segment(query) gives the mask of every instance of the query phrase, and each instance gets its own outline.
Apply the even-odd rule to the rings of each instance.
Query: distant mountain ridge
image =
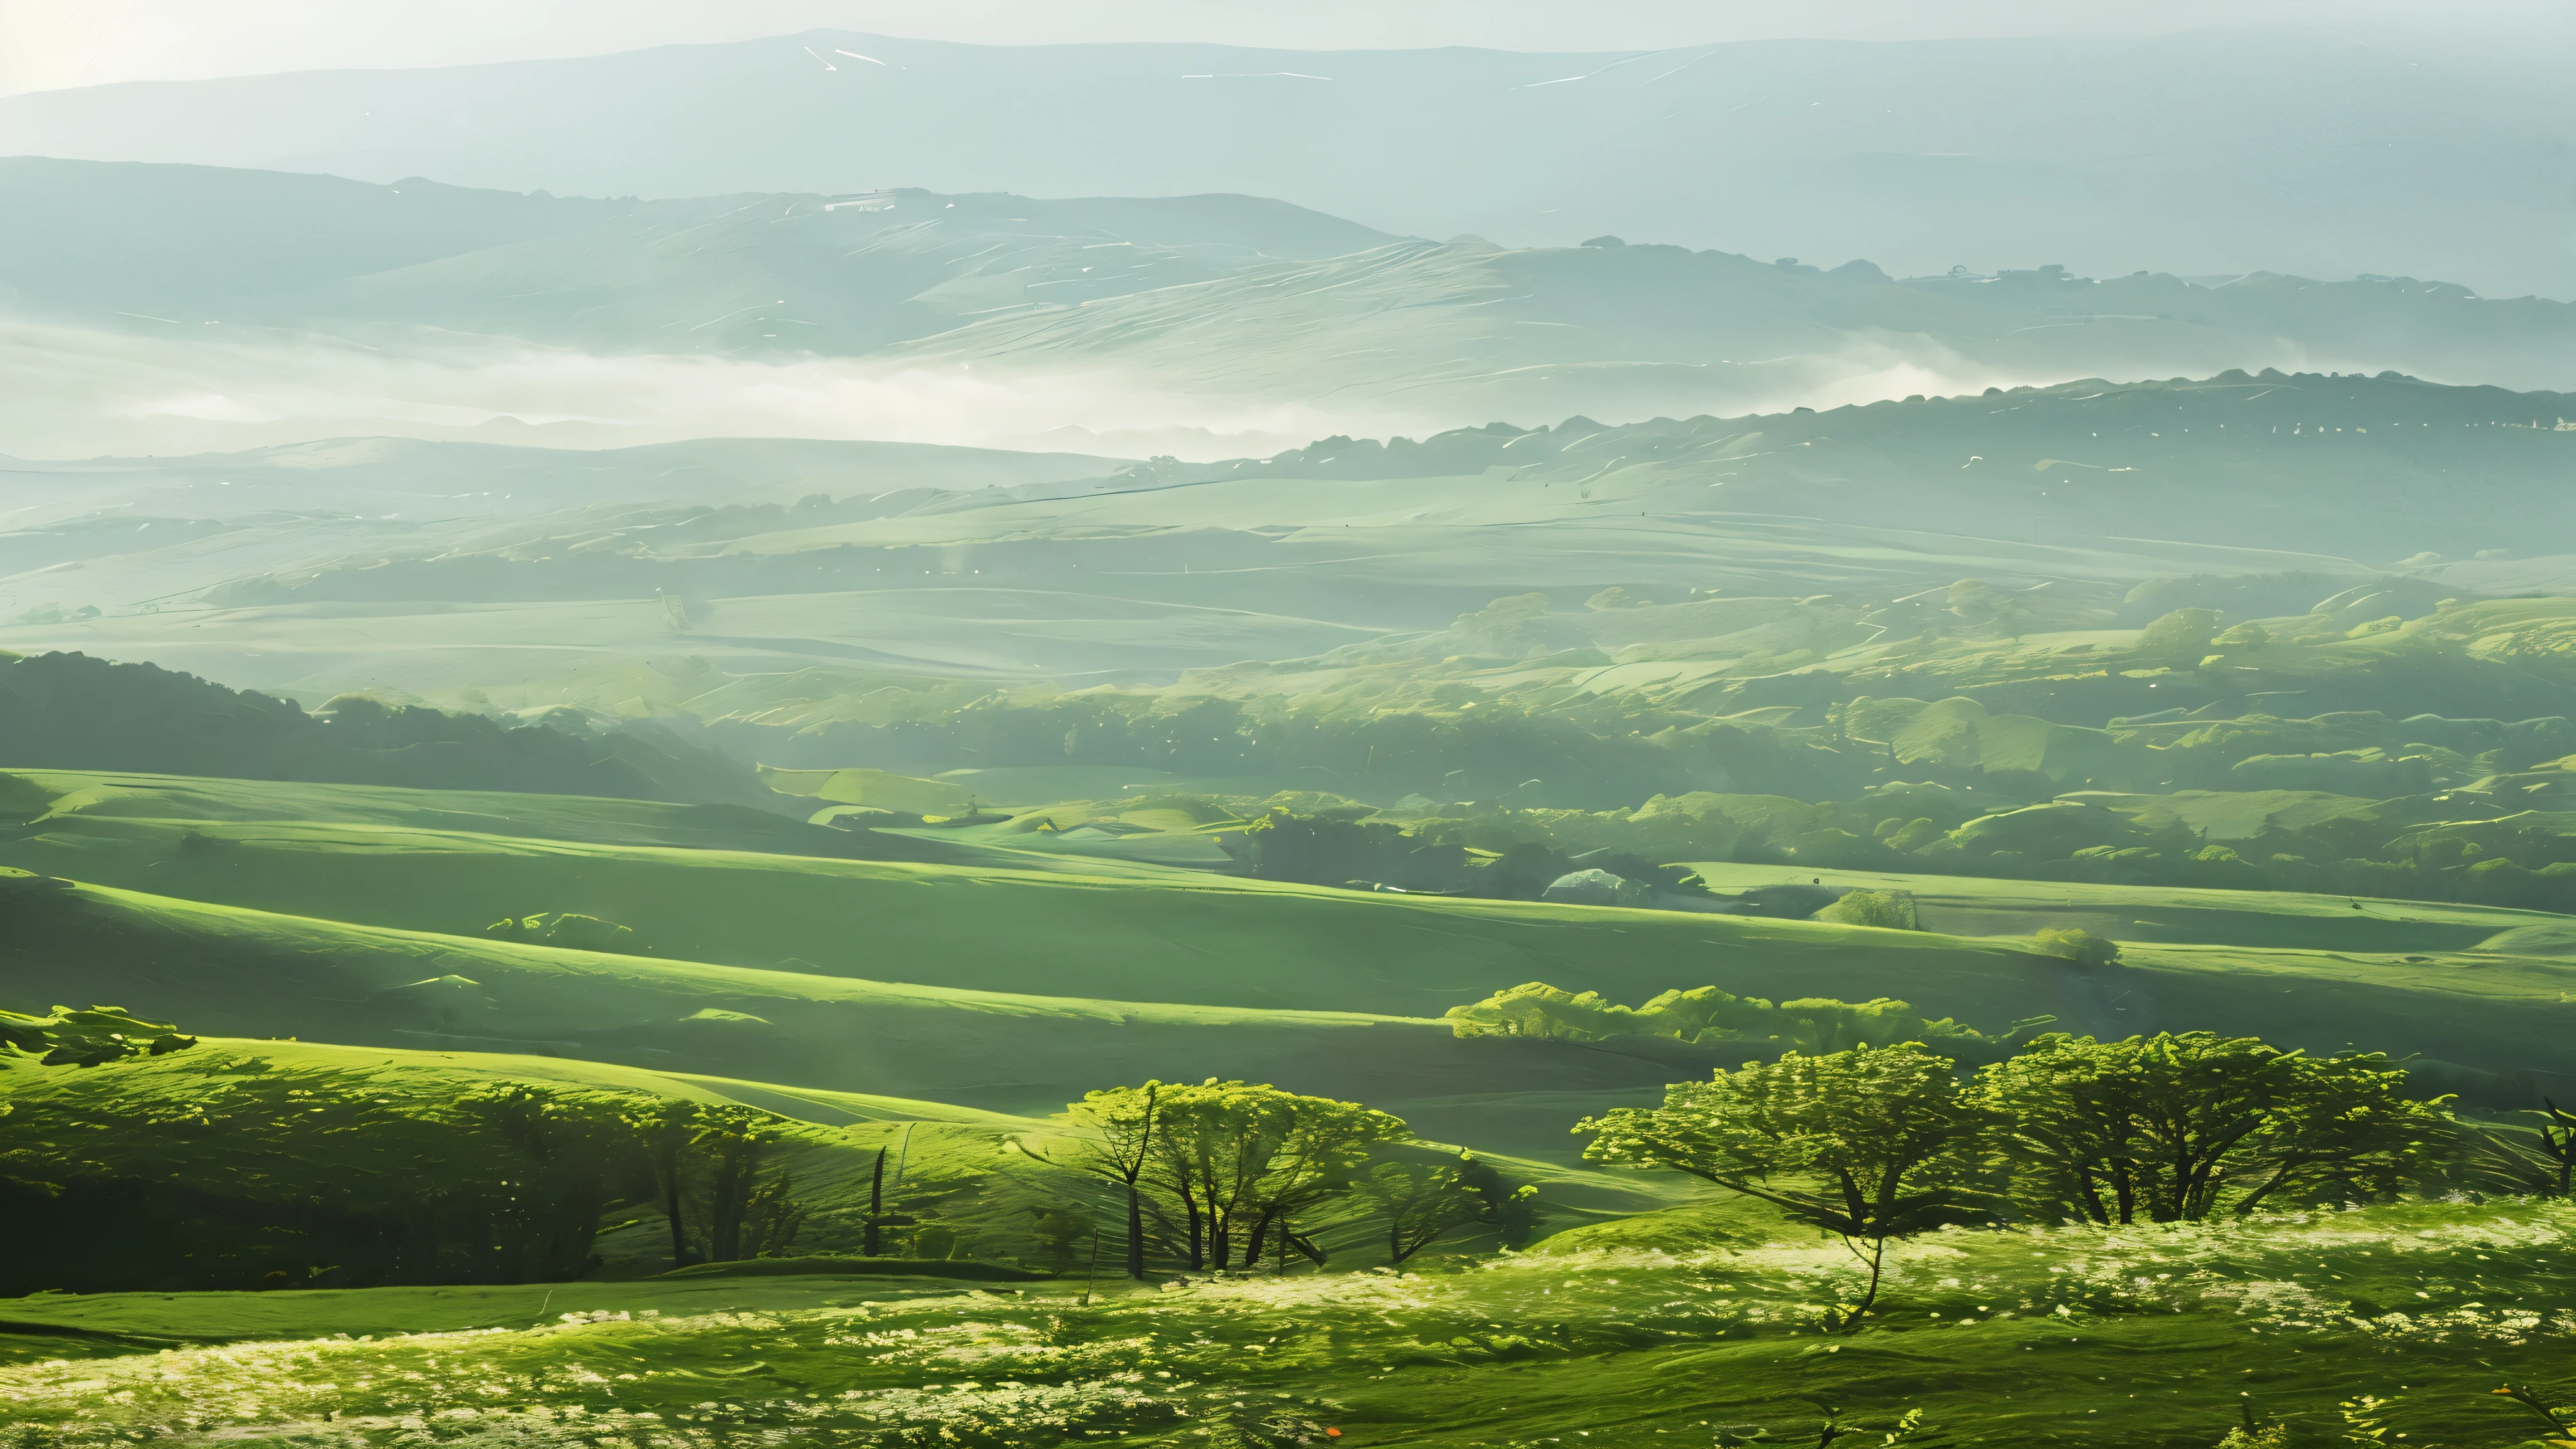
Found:
[[[568,193],[661,197],[917,186],[945,192],[1148,195],[1236,192],[1277,197],[1394,232],[1486,235],[1508,245],[1565,245],[1602,232],[1835,260],[1863,254],[1898,272],[2040,266],[2116,274],[2151,265],[2191,277],[2263,269],[2325,277],[2394,271],[2455,278],[2488,294],[2576,296],[2571,152],[2576,100],[2541,53],[2373,46],[2354,34],[2298,31],[1899,42],[1764,41],[1586,55],[1476,50],[1300,52],[1205,45],[978,46],[821,30],[757,41],[443,69],[351,71],[119,85],[0,98],[0,154],[191,162]]]
[[[910,190],[645,201],[521,196],[411,180],[379,186],[315,176],[22,158],[0,161],[0,312],[192,347],[251,328],[319,332],[434,359],[469,347],[684,356],[776,364],[821,357],[1009,387],[1071,377],[1105,379],[1112,390],[1239,410],[1292,406],[1342,432],[1419,432],[1482,419],[1596,415],[1614,422],[2080,376],[2204,376],[2232,367],[2406,374],[2525,388],[2576,388],[2576,303],[2479,299],[2465,287],[2396,277],[2328,283],[2264,273],[2209,287],[2157,272],[2096,280],[2056,267],[1893,280],[1868,262],[1821,268],[1598,235],[1580,246],[1527,249],[1403,238],[1272,200],[1238,195],[1054,200]]]
[[[1046,200],[997,195],[939,196],[917,191],[788,196],[728,195],[664,201],[564,198],[452,187],[414,177],[383,185],[276,172],[0,157],[0,304],[23,313],[95,324],[145,308],[198,309],[187,319],[296,325],[316,320],[405,322],[661,350],[723,350],[741,341],[751,318],[714,337],[654,335],[668,317],[697,322],[688,310],[787,285],[805,307],[827,286],[850,298],[874,288],[879,306],[943,287],[959,312],[1003,303],[1013,288],[1066,289],[1075,297],[1210,278],[1256,262],[1334,257],[1397,241],[1384,233],[1274,201],[1244,196]],[[866,329],[788,340],[803,350],[854,352],[892,339]],[[1108,266],[1098,251],[1137,251]]]

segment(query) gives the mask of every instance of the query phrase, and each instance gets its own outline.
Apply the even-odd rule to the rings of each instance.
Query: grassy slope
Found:
[[[1705,1442],[1713,1425],[1807,1435],[1830,1404],[1879,1424],[1912,1405],[1964,1442],[2119,1449],[2207,1449],[2250,1407],[2330,1442],[2338,1399],[2392,1395],[2391,1429],[2459,1449],[2503,1449],[2531,1431],[2485,1393],[2501,1379],[2563,1387],[2570,1220],[2565,1207],[2404,1205],[2198,1228],[1949,1233],[1899,1251],[1881,1326],[1831,1343],[1814,1333],[1817,1312],[1847,1286],[1849,1259],[1812,1239],[1668,1253],[1640,1246],[1634,1223],[1558,1239],[1548,1248],[1456,1273],[1303,1276],[1161,1294],[1117,1292],[1084,1308],[1064,1289],[910,1297],[863,1283],[771,1279],[736,1285],[725,1314],[521,1328],[549,1305],[520,1289],[148,1300],[133,1296],[22,1308],[37,1320],[175,1337],[263,1332],[281,1338],[467,1322],[511,1328],[476,1336],[266,1345],[0,1368],[0,1387],[22,1423],[64,1425],[67,1445],[213,1414],[233,1441],[270,1442],[329,1412],[361,1443],[399,1434],[403,1417],[452,1410],[442,1437],[543,1446],[651,1427],[747,1431],[846,1424],[860,1411],[937,1413],[1006,1445],[1062,1443],[1049,1402],[1096,1444],[1168,1443],[1238,1408],[1305,1411],[1359,1446]],[[570,1290],[581,1307],[676,1312],[713,1301],[657,1284]],[[1109,1402],[1120,1383],[1149,1401]]]
[[[1428,1135],[1508,1150],[1562,1150],[1570,1121],[1605,1104],[1650,1099],[1658,1084],[1705,1069],[1706,1054],[1645,1042],[1610,1050],[1547,1041],[1460,1042],[1437,1022],[1393,1016],[1002,993],[581,951],[343,924],[90,887],[22,908],[0,974],[10,1000],[110,1000],[210,1031],[466,1050],[531,1051],[832,1089],[934,1098],[1012,1112],[1050,1112],[1090,1088],[1146,1078],[1245,1077],[1369,1102],[1406,1116]],[[963,900],[957,908],[990,915],[990,902]]]
[[[504,915],[581,910],[633,927],[644,948],[675,958],[991,991],[1249,1008],[1436,1017],[1449,1006],[1535,977],[1623,992],[1662,989],[1683,974],[1762,994],[1904,995],[1940,1012],[2003,1009],[2012,990],[2043,978],[2053,964],[2003,944],[1914,935],[1870,938],[1875,950],[1853,953],[1847,927],[1518,903],[1397,898],[1072,857],[987,851],[976,865],[951,866],[548,839],[392,824],[111,817],[72,811],[51,816],[0,849],[0,863],[125,889],[405,930],[471,934]],[[531,796],[523,819],[542,820],[547,806]]]
[[[1805,873],[1832,886],[1904,891],[1914,896],[1925,928],[1965,935],[2025,934],[2048,927],[2081,927],[2123,942],[2344,951],[2378,954],[2475,952],[2508,931],[2564,926],[2565,916],[2481,905],[2278,892],[2039,881],[1816,868]],[[1793,868],[1710,862],[1691,865],[1714,889],[1733,891],[1776,881]]]
[[[2475,950],[2489,936],[2550,917],[2499,910],[2247,893],[2048,886],[1941,878],[1850,878],[1913,888],[1934,904],[1931,925],[2020,934],[2045,924],[2078,924],[2133,941],[2124,970],[2092,978],[2000,939],[1659,912],[1399,897],[1250,882],[1136,864],[992,852],[984,865],[953,866],[568,841],[386,824],[150,819],[73,810],[0,847],[0,863],[112,886],[314,919],[243,918],[163,900],[120,905],[182,932],[242,933],[259,954],[311,972],[320,956],[283,949],[287,938],[355,939],[324,920],[448,934],[383,955],[340,945],[363,995],[433,976],[463,973],[509,995],[516,1031],[580,1040],[714,1006],[771,1018],[792,1035],[851,1010],[951,1012],[897,983],[1046,1000],[1007,1012],[1084,1021],[1125,1020],[1181,1040],[1222,1021],[1226,1038],[1349,1041],[1342,1012],[1420,1019],[1529,979],[1636,1001],[1670,987],[1709,984],[1764,997],[1893,997],[1986,1026],[2046,1011],[2084,1030],[2222,1026],[2329,1049],[2353,1042],[2513,1068],[2562,1066],[2570,970],[2556,958]],[[988,1089],[980,1104],[1028,1107],[973,1059],[1012,1060],[1022,1080],[1081,1063],[1083,1027],[1031,1058],[985,1058],[936,1029],[896,1056],[826,1051],[805,1081],[917,1095]],[[608,959],[456,939],[503,915],[578,910],[628,924],[661,961],[569,966]],[[390,1030],[391,1020],[306,1002],[287,1028],[275,1009],[128,977],[143,995],[125,1003],[236,1030]],[[1141,1044],[1110,1059],[1166,1076],[1182,1073]],[[1711,867],[1722,884],[1778,877],[1746,867]],[[1488,1091],[1412,1084],[1406,1101]],[[578,990],[540,982],[575,969],[592,980]],[[523,827],[557,807],[530,799]],[[739,1055],[706,1068],[742,1074]]]

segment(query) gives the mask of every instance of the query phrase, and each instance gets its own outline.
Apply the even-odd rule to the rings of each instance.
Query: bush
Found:
[[[2118,943],[2080,928],[2047,928],[2036,933],[2035,942],[2040,953],[2058,956],[2088,968],[2096,968],[2117,963],[2121,949]]]
[[[1849,925],[1900,930],[1921,930],[1916,903],[1910,893],[1899,891],[1853,890],[1813,914],[1811,919]]]

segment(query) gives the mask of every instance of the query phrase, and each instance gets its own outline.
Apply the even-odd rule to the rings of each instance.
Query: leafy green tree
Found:
[[[488,1219],[501,1281],[529,1281],[577,1276],[589,1266],[599,1218],[612,1197],[610,1183],[633,1166],[632,1142],[622,1130],[615,1098],[509,1083],[474,1092],[448,1104],[447,1110],[478,1133],[512,1150],[489,1157],[501,1167],[503,1194]]]
[[[2080,928],[2046,928],[2035,933],[2034,939],[2043,953],[2062,957],[2084,967],[2097,968],[2116,963],[2121,949],[2118,943]]]
[[[1454,1229],[1494,1220],[1498,1204],[1467,1182],[1463,1173],[1456,1167],[1385,1163],[1355,1181],[1356,1190],[1371,1202],[1385,1219],[1390,1264],[1398,1266]],[[1535,1189],[1522,1187],[1516,1195],[1531,1194]]]
[[[665,1213],[670,1238],[673,1269],[693,1262],[686,1230],[685,1166],[697,1125],[698,1106],[691,1102],[656,1099],[629,1111],[624,1119],[653,1172],[657,1194]]]
[[[1088,1092],[1082,1101],[1068,1105],[1067,1118],[1079,1134],[1056,1156],[1014,1138],[1014,1147],[1037,1161],[1103,1178],[1115,1184],[1123,1191],[1126,1223],[1124,1272],[1129,1278],[1140,1280],[1145,1276],[1146,1245],[1144,1175],[1154,1159],[1158,1131],[1162,1130],[1165,1095],[1182,1089],[1151,1080],[1140,1087],[1121,1087]]]
[[[1747,1064],[1734,1072],[1718,1069],[1711,1081],[1673,1084],[1660,1108],[1618,1108],[1573,1129],[1594,1136],[1584,1155],[1597,1162],[1677,1170],[1771,1204],[1798,1220],[1837,1234],[1869,1271],[1865,1293],[1843,1316],[1843,1329],[1855,1328],[1875,1304],[1888,1241],[1987,1216],[1974,1183],[1977,1149],[1987,1114],[1959,1090],[1951,1061],[1909,1043]]]
[[[753,1108],[724,1104],[699,1108],[689,1140],[705,1178],[699,1199],[708,1261],[727,1262],[780,1253],[792,1243],[806,1214],[790,1195],[791,1182],[783,1167],[764,1171],[785,1134],[785,1120]]]
[[[2035,1039],[2023,1053],[1980,1071],[1975,1095],[2001,1123],[1996,1141],[2021,1201],[2040,1210],[2073,1212],[2097,1223],[2200,1221],[2224,1206],[2242,1215],[2277,1197],[2367,1196],[2392,1190],[2412,1176],[2451,1132],[2450,1119],[2437,1105],[2404,1097],[2405,1073],[2378,1054],[2319,1059],[2250,1039],[2198,1032],[2104,1042],[2057,1033]]]
[[[1900,891],[1853,890],[1814,913],[1811,919],[1851,925],[1903,930],[1921,930],[1915,900],[1909,892]]]
[[[1286,1231],[1298,1214],[1343,1190],[1343,1173],[1362,1162],[1373,1144],[1403,1139],[1408,1131],[1401,1119],[1352,1103],[1289,1093],[1270,1086],[1212,1079],[1196,1087],[1168,1088],[1155,1142],[1153,1182],[1180,1207],[1179,1234],[1191,1269],[1232,1266],[1239,1246],[1243,1267],[1255,1266],[1271,1231]]]

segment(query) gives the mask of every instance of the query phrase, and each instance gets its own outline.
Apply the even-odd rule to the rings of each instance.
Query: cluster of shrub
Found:
[[[1771,1057],[1794,1051],[1814,1056],[1849,1049],[1869,1041],[1922,1040],[1957,1060],[1976,1063],[1998,1061],[2015,1051],[2015,1039],[2056,1019],[2046,1015],[2017,1022],[1992,1035],[1950,1019],[1922,1019],[1908,1003],[1882,997],[1858,1004],[1820,997],[1775,1001],[1732,995],[1713,986],[1663,992],[1635,1009],[1609,1002],[1595,992],[1571,993],[1539,981],[1500,991],[1479,1002],[1450,1009],[1444,1014],[1456,1037],[1516,1036],[1575,1041],[1602,1041],[1634,1036],[1667,1038],[1696,1046]]]

